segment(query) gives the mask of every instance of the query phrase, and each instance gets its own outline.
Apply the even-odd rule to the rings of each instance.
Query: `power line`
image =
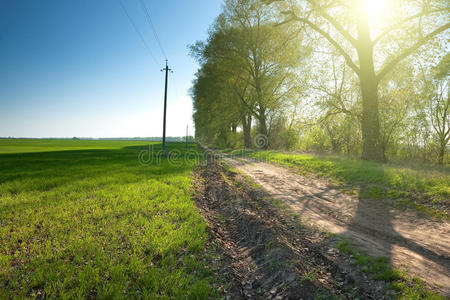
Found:
[[[155,38],[162,53],[165,59],[167,59],[167,57],[161,43],[156,30],[155,29],[154,24],[153,24],[149,10],[144,0],[140,0],[141,7],[145,13],[147,20],[151,27]]]
[[[126,8],[121,0],[118,0],[119,3],[128,19],[132,25],[134,29],[139,36],[142,42],[148,51],[149,53],[156,65],[159,65],[149,46],[141,32],[138,28],[136,24],[131,17]]]

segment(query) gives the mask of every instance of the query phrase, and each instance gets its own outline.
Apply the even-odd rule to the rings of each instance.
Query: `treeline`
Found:
[[[450,64],[449,45],[449,1],[384,1],[386,6],[383,14],[377,15],[366,6],[370,1],[359,0],[345,1],[287,1],[225,0],[222,11],[210,29],[208,39],[191,46],[191,54],[200,64],[191,92],[194,102],[194,118],[197,140],[228,147],[266,148],[326,152],[360,156],[364,159],[382,161],[392,158],[444,163],[448,160],[447,150],[450,133],[449,73]]]
[[[142,141],[161,142],[163,137],[127,137],[107,138],[103,138],[81,137],[74,137],[70,138],[66,137],[49,137],[39,138],[7,137],[0,137],[0,139],[24,140],[96,140],[100,140],[132,141]],[[166,137],[166,142],[186,142],[186,138],[188,142],[192,142],[195,140],[193,136],[187,136],[189,137],[183,136],[185,137]]]

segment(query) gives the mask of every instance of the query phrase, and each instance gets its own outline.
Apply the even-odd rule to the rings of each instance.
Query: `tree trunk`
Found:
[[[385,162],[386,164],[387,160],[386,154],[387,148],[387,142],[386,142],[383,140],[381,144],[381,147],[383,162]]]
[[[368,21],[368,17],[366,14],[362,14],[358,19],[357,25],[358,35],[358,45],[357,49],[360,66],[359,78],[362,95],[362,135],[363,149],[362,158],[366,160],[379,161],[383,161],[383,156],[380,141],[379,106],[378,105],[378,83],[375,72],[373,58],[373,48],[370,37],[370,29]]]
[[[267,149],[269,145],[268,133],[266,115],[265,109],[260,108],[259,111],[258,119],[259,125],[259,132],[260,136],[259,141],[256,141],[257,145],[257,147],[263,149]]]
[[[439,165],[443,165],[444,163],[444,159],[446,150],[447,142],[446,144],[445,139],[441,139],[440,144],[439,154],[438,159],[438,163]]]
[[[336,138],[335,138],[331,128],[330,128],[327,123],[325,126],[325,130],[326,130],[330,139],[331,147],[332,154],[333,153],[338,153],[339,151],[339,142],[337,142]]]
[[[370,75],[372,74],[361,74],[360,84],[362,93],[362,135],[363,149],[362,158],[366,160],[379,161],[383,161],[383,155],[380,143],[379,122],[379,110],[378,105],[377,84],[372,80],[376,79]]]
[[[250,115],[246,116],[243,116],[242,119],[243,128],[244,140],[244,144],[245,148],[250,148],[252,147],[251,142],[251,130],[252,116]]]

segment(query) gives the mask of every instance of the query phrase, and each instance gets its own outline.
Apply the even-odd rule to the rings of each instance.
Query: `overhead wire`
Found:
[[[155,64],[159,66],[159,64],[152,52],[150,47],[146,41],[143,35],[139,29],[129,13],[121,0],[118,0],[119,3],[128,19],[132,25],[132,26],[136,32],[139,36],[146,49],[147,49]]]
[[[162,54],[167,61],[167,57],[160,41],[159,37],[155,28],[151,17],[150,12],[144,0],[140,0],[141,7],[144,12],[146,16],[147,21],[152,29],[153,34],[161,51]]]

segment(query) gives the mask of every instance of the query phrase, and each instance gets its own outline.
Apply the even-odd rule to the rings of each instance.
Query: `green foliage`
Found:
[[[198,42],[191,47],[191,53],[201,65],[193,84],[192,95],[194,102],[194,118],[197,138],[203,141],[227,147],[236,146],[235,129],[239,125],[244,134],[240,136],[245,142],[245,147],[252,147],[250,139],[253,118],[257,120],[258,133],[266,136],[274,147],[291,148],[296,145],[296,138],[286,126],[286,119],[279,115],[299,97],[298,77],[294,69],[300,68],[302,59],[308,56],[308,51],[298,51],[301,47],[301,37],[294,27],[284,27],[274,26],[276,22],[272,9],[257,0],[227,0],[224,5],[223,10],[211,28],[207,42]],[[285,136],[281,143],[275,140],[282,132]]]
[[[210,267],[205,259],[206,225],[199,214],[190,194],[191,174],[195,160],[174,159],[178,166],[169,163],[168,158],[162,158],[161,164],[140,165],[137,155],[149,146],[144,142],[103,141],[15,140],[0,140],[0,204],[0,298],[22,298],[43,295],[50,299],[63,298],[98,298],[102,299],[121,298],[176,298],[205,299],[215,294],[210,286],[213,279]],[[167,150],[185,151],[183,144],[169,144]],[[195,145],[190,145],[189,151],[197,151]],[[160,150],[160,145],[154,144],[155,151]]]
[[[450,114],[449,85],[449,58],[446,39],[448,6],[444,1],[429,1],[425,10],[420,2],[396,1],[378,1],[380,6],[387,5],[381,21],[367,20],[365,9],[357,4],[334,3],[330,6],[317,5],[314,1],[298,2],[292,1],[226,0],[221,13],[210,29],[208,39],[191,47],[192,54],[201,65],[193,86],[194,114],[197,138],[203,142],[225,147],[237,147],[242,143],[247,148],[298,150],[359,156],[372,161],[407,160],[445,165],[449,162],[448,143],[450,138],[449,123]],[[249,132],[255,130],[268,140],[263,146],[252,144]],[[236,135],[235,128],[240,128],[245,134]],[[400,19],[406,21],[391,28]],[[421,10],[423,14],[413,16]]]

